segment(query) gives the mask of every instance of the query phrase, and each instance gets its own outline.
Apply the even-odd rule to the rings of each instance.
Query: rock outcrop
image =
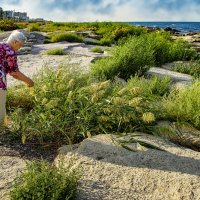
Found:
[[[71,147],[67,146],[60,148],[60,154],[66,163],[73,161],[75,165],[81,165],[83,175],[80,181],[79,192],[77,199],[86,200],[114,200],[168,200],[200,200],[200,153],[195,151],[178,146],[166,140],[141,133],[134,133],[126,136],[117,137],[113,135],[100,135],[86,139],[78,146]],[[147,148],[147,143],[152,148]],[[59,155],[56,160],[60,159]]]

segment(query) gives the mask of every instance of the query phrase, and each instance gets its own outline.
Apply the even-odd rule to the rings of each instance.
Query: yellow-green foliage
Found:
[[[50,49],[45,53],[48,55],[65,55],[66,54],[64,50],[65,49],[58,48],[54,48],[56,49]]]
[[[19,27],[14,21],[9,19],[10,20],[6,19],[3,19],[5,20],[0,19],[0,30],[3,31],[11,31],[19,28]]]
[[[162,102],[162,106],[163,114],[166,119],[170,119],[173,121],[183,122],[187,122],[191,124],[197,128],[200,129],[200,84],[199,80],[192,85],[192,86],[178,90],[179,91],[175,90],[171,91],[169,95],[165,97],[163,101]]]
[[[91,48],[90,51],[96,53],[104,53],[104,52],[101,47],[96,46],[96,47]]]
[[[189,74],[196,78],[200,78],[200,60],[196,60],[198,61],[192,61],[185,63],[179,63],[175,64],[174,69],[175,71],[187,74]]]
[[[40,31],[40,26],[37,24],[30,24],[28,27],[29,30],[32,31]]]
[[[28,163],[26,168],[15,180],[14,187],[11,192],[11,200],[26,200],[30,199],[47,200],[54,200],[67,199],[69,200],[74,199],[76,190],[77,190],[78,180],[80,178],[80,174],[79,169],[74,167],[72,169],[72,164],[71,164],[64,168],[64,164],[60,163],[58,167],[51,165],[44,161],[38,162],[33,161],[33,162]]]
[[[157,112],[152,103],[162,97],[169,83],[169,80],[162,81],[156,78],[149,79],[148,81],[142,78],[133,77],[124,87],[117,82],[105,81],[97,82],[90,78],[90,75],[72,71],[66,66],[55,71],[50,68],[47,68],[38,74],[35,83],[34,94],[32,90],[30,92],[32,96],[30,99],[34,106],[31,110],[27,111],[26,105],[12,105],[13,98],[11,93],[8,102],[10,116],[12,120],[12,133],[17,136],[22,138],[22,141],[25,142],[30,139],[37,139],[41,144],[45,141],[50,141],[60,137],[73,143],[90,134],[126,132],[130,132],[136,130],[144,130],[146,126],[151,125],[156,118]],[[15,101],[22,98],[21,90],[16,89],[14,93]],[[74,66],[68,66],[72,68]]]
[[[53,42],[59,42],[63,41],[74,42],[82,42],[83,39],[84,38],[74,33],[57,33],[59,34],[55,34],[52,36],[50,41]]]
[[[170,37],[169,33],[163,32],[156,32],[148,34],[142,35],[138,37],[134,36],[120,42],[118,46],[116,46],[112,52],[110,57],[104,58],[102,60],[98,60],[91,68],[91,72],[98,77],[104,77],[108,79],[112,79],[116,76],[126,79],[130,78],[131,76],[144,74],[150,66],[160,65],[167,62],[171,62],[177,60],[188,60],[192,58],[196,57],[197,53],[193,50],[189,48],[188,44],[180,40],[176,41],[172,41],[171,37]]]
[[[32,30],[36,29],[37,31],[48,32],[59,32],[63,33],[67,31],[83,31],[88,30],[95,31],[99,36],[100,39],[101,37],[100,44],[102,45],[109,46],[114,43],[118,41],[120,39],[126,37],[130,35],[136,35],[136,36],[147,33],[147,28],[143,27],[137,27],[129,25],[124,23],[112,22],[84,22],[80,23],[66,22],[46,22],[41,24],[37,23],[30,23],[30,25],[26,25],[30,28],[32,27]]]

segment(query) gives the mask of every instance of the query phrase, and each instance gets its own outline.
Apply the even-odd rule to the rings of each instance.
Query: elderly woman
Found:
[[[7,90],[6,75],[8,74],[15,78],[24,82],[28,85],[26,86],[32,87],[35,83],[28,77],[21,72],[20,71],[18,67],[17,60],[17,56],[15,51],[21,48],[24,44],[26,38],[25,38],[24,34],[16,30],[12,32],[7,41],[8,42],[0,42],[0,125],[1,127],[4,123],[5,116],[6,112],[6,106],[5,108],[6,102],[6,88]]]

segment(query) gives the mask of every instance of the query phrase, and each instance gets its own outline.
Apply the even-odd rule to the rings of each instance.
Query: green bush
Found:
[[[200,78],[200,60],[196,60],[198,61],[192,61],[185,63],[176,63],[173,69],[178,72],[192,75],[195,78]]]
[[[56,71],[48,68],[38,74],[34,90],[29,92],[30,94],[23,93],[23,95],[31,96],[29,102],[30,105],[34,105],[32,109],[26,109],[26,105],[21,105],[21,101],[18,105],[12,103],[22,98],[21,90],[16,89],[13,95],[16,99],[12,99],[12,92],[8,100],[8,106],[9,115],[12,121],[12,129],[10,129],[13,135],[22,139],[22,142],[36,141],[41,144],[45,142],[61,139],[70,143],[75,143],[85,138],[88,134],[113,133],[131,131],[142,129],[146,126],[142,118],[143,114],[151,112],[156,117],[156,113],[150,103],[158,100],[165,91],[168,85],[168,81],[155,78],[148,80],[141,78],[133,77],[124,87],[117,82],[105,81],[98,82],[94,80],[87,74],[71,71],[66,66]]]
[[[191,50],[188,45],[184,42],[179,40],[177,41],[172,41],[171,37],[170,37],[169,33],[161,32],[153,32],[153,33],[142,35],[138,37],[131,37],[121,41],[118,46],[116,46],[111,54],[111,56],[98,61],[92,65],[91,70],[92,74],[98,77],[103,77],[107,79],[111,79],[117,76],[126,79],[130,78],[130,76],[138,75],[142,75],[148,70],[149,66],[157,65],[158,66],[167,62],[171,62],[177,60],[188,60],[193,58],[197,55],[195,51]]]
[[[187,122],[191,124],[197,128],[200,129],[200,111],[199,113],[200,107],[200,97],[199,99],[200,93],[200,82],[198,81],[191,86],[183,89],[178,90],[172,90],[169,95],[164,98],[162,102],[163,117],[172,121],[183,122]]]
[[[3,31],[11,31],[17,29],[19,29],[19,27],[13,20],[7,19],[1,20],[0,18],[0,30]]]
[[[82,36],[80,36],[74,33],[57,33],[59,34],[55,34],[52,36],[50,41],[53,42],[59,42],[63,41],[74,42],[82,42],[83,40]]]
[[[40,26],[37,24],[32,24],[28,26],[28,29],[31,31],[40,31]]]
[[[48,55],[64,55],[67,53],[63,50],[65,49],[58,48],[54,48],[56,49],[50,49],[45,53]]]
[[[28,163],[27,167],[23,173],[15,180],[14,188],[11,192],[11,200],[31,200],[35,199],[42,200],[46,200],[75,199],[75,193],[77,189],[77,183],[80,176],[77,168],[72,168],[72,166],[64,167],[63,164],[59,164],[59,169],[55,166],[51,165],[44,161],[39,162],[34,162]]]
[[[135,37],[131,38],[129,38],[126,43],[121,46],[119,46],[115,47],[113,52],[111,52],[111,56],[97,61],[96,63],[91,66],[91,73],[96,76],[101,78],[102,77],[108,79],[112,79],[116,76],[118,76],[124,79],[127,79],[131,77],[129,76],[136,75],[141,75],[148,70],[149,66],[154,65],[154,57],[152,49],[150,45],[145,45],[146,43],[146,38],[144,37],[141,38]]]
[[[96,53],[104,53],[104,51],[102,50],[103,49],[97,46],[92,48],[91,47],[90,51]]]

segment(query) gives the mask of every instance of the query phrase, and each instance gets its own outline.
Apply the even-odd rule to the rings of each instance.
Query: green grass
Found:
[[[199,129],[200,129],[200,97],[199,99],[200,93],[200,82],[198,81],[191,86],[184,89],[178,90],[172,90],[169,95],[164,98],[162,102],[163,117],[166,119],[177,122],[185,122],[190,124]]]
[[[47,200],[55,200],[66,199],[70,200],[75,199],[75,195],[77,188],[78,181],[80,176],[79,168],[74,168],[70,165],[65,167],[61,162],[58,167],[51,165],[44,161],[37,162],[33,160],[33,162],[28,163],[26,168],[15,180],[13,188],[11,192],[11,200],[26,200],[30,199]]]
[[[173,67],[174,71],[176,71],[182,73],[188,74],[194,77],[195,78],[200,78],[200,60],[196,60],[198,61],[192,61],[185,63],[179,63],[175,64],[174,69]]]
[[[171,62],[177,60],[189,60],[196,57],[197,55],[195,51],[189,48],[188,44],[180,40],[176,41],[172,41],[171,37],[170,37],[169,33],[163,32],[156,32],[148,34],[142,35],[138,37],[134,36],[121,41],[118,46],[116,46],[112,52],[110,57],[104,58],[102,60],[98,60],[96,63],[92,65],[91,69],[91,73],[96,76],[101,78],[102,77],[108,79],[113,79],[116,75],[126,80],[132,76],[137,75],[143,75],[147,71],[150,66],[159,66],[167,62]]]
[[[83,74],[69,70],[74,66],[66,66],[55,71],[50,68],[47,68],[39,74],[38,73],[34,90],[25,91],[23,86],[8,89],[7,109],[12,122],[11,133],[16,137],[21,138],[22,142],[36,141],[41,144],[47,142],[61,140],[62,142],[75,143],[85,138],[89,134],[93,135],[101,133],[131,132],[135,130],[143,130],[152,123],[155,121],[150,122],[149,120],[143,121],[149,116],[156,116],[151,119],[155,119],[157,115],[157,110],[153,108],[152,102],[158,101],[165,92],[170,80],[161,80],[157,78],[153,78],[147,81],[143,78],[134,77],[124,86],[117,82],[105,81],[96,81],[88,74]],[[25,101],[17,101],[23,98]]]
[[[53,34],[53,35],[50,40],[52,42],[59,42],[63,41],[74,42],[81,42],[83,41],[83,37],[80,36],[74,33],[59,33],[57,34]]]
[[[29,30],[32,31],[40,31],[40,26],[37,24],[30,24],[28,27]]]
[[[91,48],[90,51],[96,53],[104,53],[104,52],[101,47],[96,46],[96,47]]]
[[[54,34],[58,32],[64,33],[67,31],[82,31],[89,30],[94,32],[98,35],[98,39],[100,39],[100,45],[111,46],[111,44],[116,43],[119,39],[124,38],[130,35],[134,35],[138,36],[139,35],[146,34],[147,32],[147,28],[143,27],[137,27],[129,25],[124,23],[112,22],[83,22],[79,23],[67,22],[49,22],[39,23],[37,22],[35,23],[32,22],[28,24],[24,23],[23,26],[30,28],[33,28],[34,31],[35,27],[37,31],[48,32],[51,34],[53,33]],[[20,25],[21,27],[21,23],[17,23]]]
[[[3,31],[10,31],[20,28],[20,26],[12,20],[7,20],[9,19],[4,20],[0,19],[0,30]]]
[[[58,48],[54,48],[56,49],[50,49],[45,53],[48,55],[64,55],[67,53],[63,50],[65,49]]]

